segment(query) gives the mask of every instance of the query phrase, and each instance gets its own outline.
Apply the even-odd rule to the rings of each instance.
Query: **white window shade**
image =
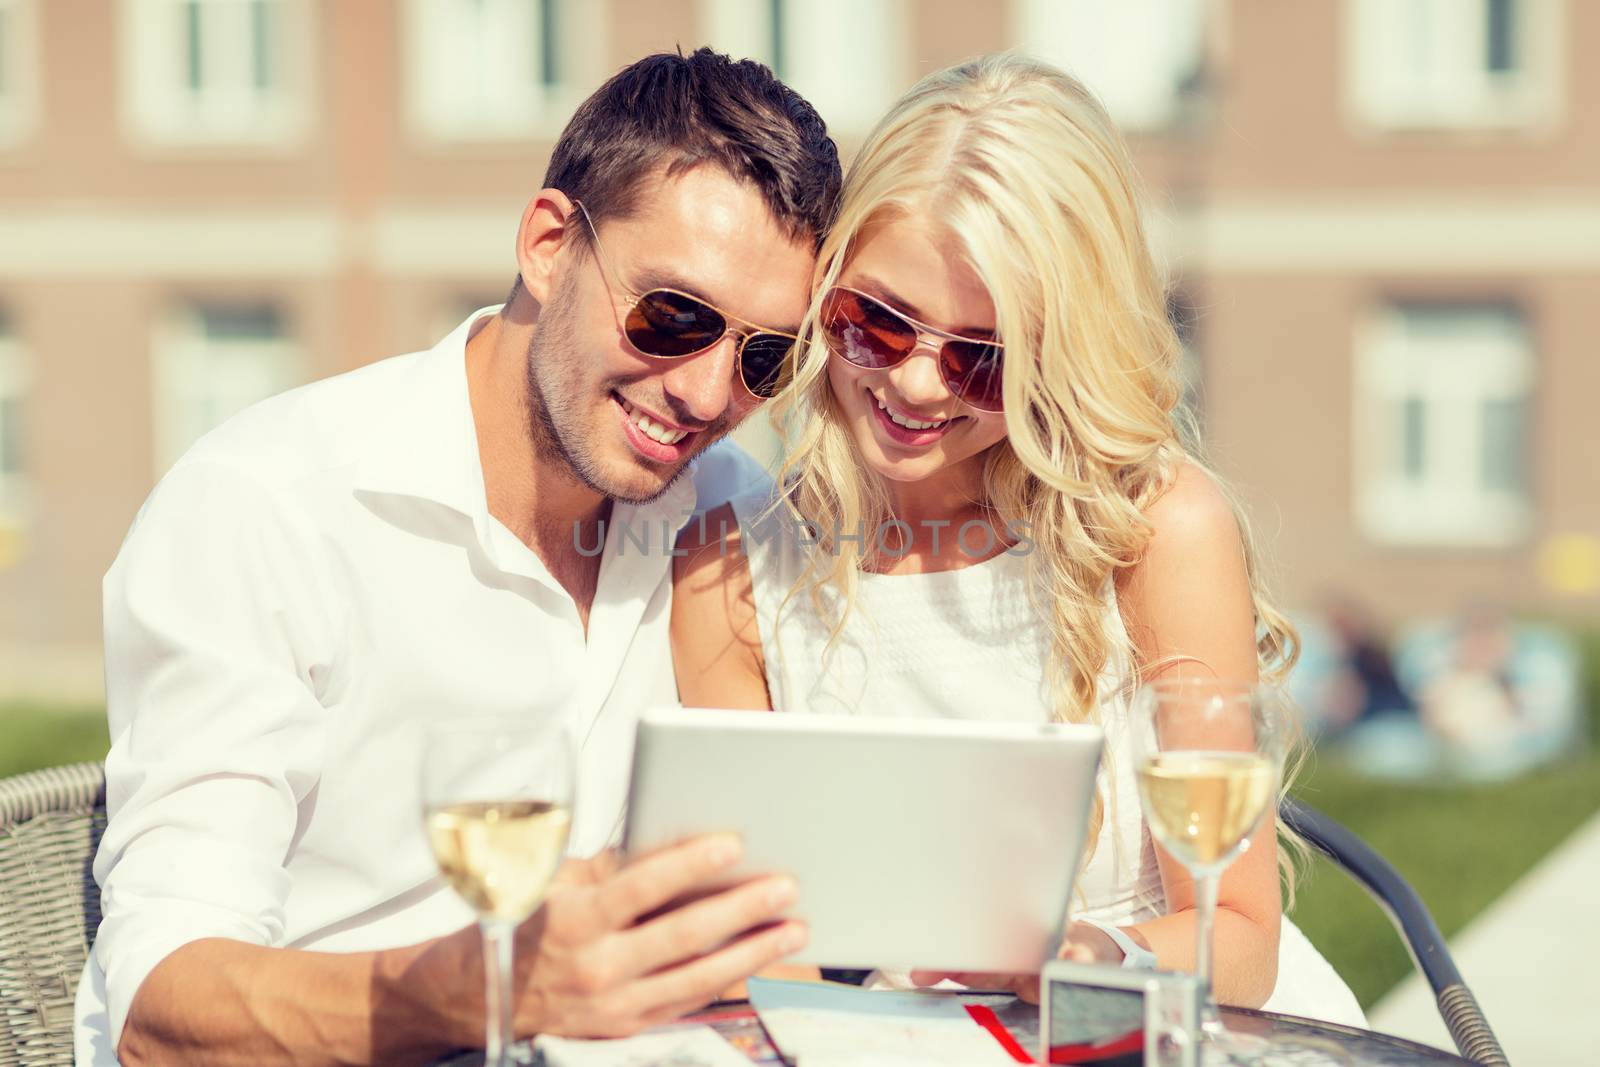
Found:
[[[914,80],[907,47],[910,30],[908,0],[702,0],[704,35],[710,45],[737,58],[752,58],[764,63],[815,107],[832,132],[859,135],[869,129]]]
[[[123,105],[127,124],[138,139],[159,144],[190,145],[274,146],[297,143],[310,128],[312,53],[309,0],[121,0]]]
[[[405,85],[409,118],[416,131],[428,140],[487,140],[543,137],[560,129],[582,98],[599,86],[604,65],[604,4],[574,0],[404,0]]]
[[[1038,0],[1015,0],[1013,42],[1022,51],[1060,67],[1087,85],[1103,102],[1115,123],[1126,129],[1160,129],[1180,118],[1186,92],[1199,72],[1204,56],[1206,0]]]
[[[1351,0],[1348,9],[1348,96],[1357,118],[1372,126],[1397,129],[1462,128],[1532,124],[1552,118],[1556,110],[1561,58],[1560,25],[1564,0]]]
[[[26,140],[37,126],[38,108],[38,79],[37,58],[39,51],[36,18],[36,0],[0,0],[0,148],[14,146]]]
[[[304,381],[301,349],[285,334],[277,310],[269,305],[212,305],[186,307],[159,331],[154,344],[154,418],[156,475],[160,476],[200,437],[244,408]]]
[[[1536,377],[1536,365],[1524,322],[1515,311],[1502,307],[1421,306],[1390,307],[1373,323],[1357,357],[1356,427],[1357,509],[1364,530],[1377,540],[1393,543],[1476,546],[1512,545],[1527,534],[1531,516],[1525,441],[1530,430],[1528,412]]]

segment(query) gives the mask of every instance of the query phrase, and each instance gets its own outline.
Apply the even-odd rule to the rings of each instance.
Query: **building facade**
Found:
[[[1334,589],[1392,620],[1489,602],[1540,614],[1600,618],[1600,469],[1594,398],[1600,395],[1600,70],[1582,60],[1600,48],[1600,4],[1574,0],[799,0],[0,0],[0,693],[94,694],[98,684],[100,580],[153,481],[204,429],[263,395],[433,342],[472,308],[500,300],[512,280],[515,225],[570,110],[612,70],[649,51],[707,44],[768,62],[818,106],[848,154],[877,114],[920,75],[981,51],[1017,47],[1068,67],[1095,88],[1129,135],[1151,195],[1153,240],[1173,271],[1174,301],[1192,345],[1198,403],[1213,464],[1241,490],[1288,604],[1309,605]]]

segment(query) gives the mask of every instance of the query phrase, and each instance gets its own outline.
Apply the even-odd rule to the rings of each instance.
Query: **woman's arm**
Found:
[[[750,572],[731,505],[724,504],[708,512],[704,522],[691,521],[679,537],[678,548],[683,554],[674,560],[674,583],[670,632],[680,700],[689,707],[744,709],[771,709]]]
[[[1196,466],[1184,466],[1172,487],[1146,510],[1155,532],[1143,557],[1119,582],[1118,602],[1139,663],[1158,678],[1195,674],[1253,681],[1258,675],[1254,614],[1242,539],[1232,508],[1214,482]],[[1267,820],[1252,840],[1251,847],[1230,866],[1221,879],[1215,925],[1214,984],[1218,1001],[1257,1008],[1269,997],[1275,985],[1281,908],[1274,820]],[[1191,970],[1194,963],[1196,927],[1194,884],[1186,869],[1158,846],[1157,853],[1169,914],[1124,929],[1155,952],[1162,968]]]

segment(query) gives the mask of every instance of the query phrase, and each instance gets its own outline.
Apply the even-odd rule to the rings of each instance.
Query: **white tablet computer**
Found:
[[[809,923],[809,943],[795,961],[842,968],[927,968],[1021,973],[1037,971],[1057,947],[1082,849],[1103,737],[1095,726],[672,709],[646,713],[639,723],[624,841],[631,855],[709,831],[737,831],[744,841],[743,873],[788,872],[798,880],[798,898],[790,914]]]

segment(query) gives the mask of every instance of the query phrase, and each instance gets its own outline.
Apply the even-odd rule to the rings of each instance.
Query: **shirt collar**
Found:
[[[495,565],[514,571],[533,570],[546,577],[531,550],[527,550],[528,559],[519,561],[505,542],[516,539],[489,515],[482,464],[468,390],[464,346],[485,317],[499,312],[501,304],[475,311],[431,349],[416,355],[394,407],[362,446],[355,475],[355,490],[426,501],[451,510],[471,521],[478,542]],[[626,523],[668,524],[666,528],[677,532],[693,512],[696,495],[692,471],[686,471],[657,500],[637,505],[618,502],[613,506],[611,526]]]
[[[495,305],[475,312],[430,350],[416,354],[392,408],[362,446],[355,477],[356,490],[415,498],[445,506],[477,522],[487,516],[487,499],[466,377],[465,346],[477,323],[500,309]]]

